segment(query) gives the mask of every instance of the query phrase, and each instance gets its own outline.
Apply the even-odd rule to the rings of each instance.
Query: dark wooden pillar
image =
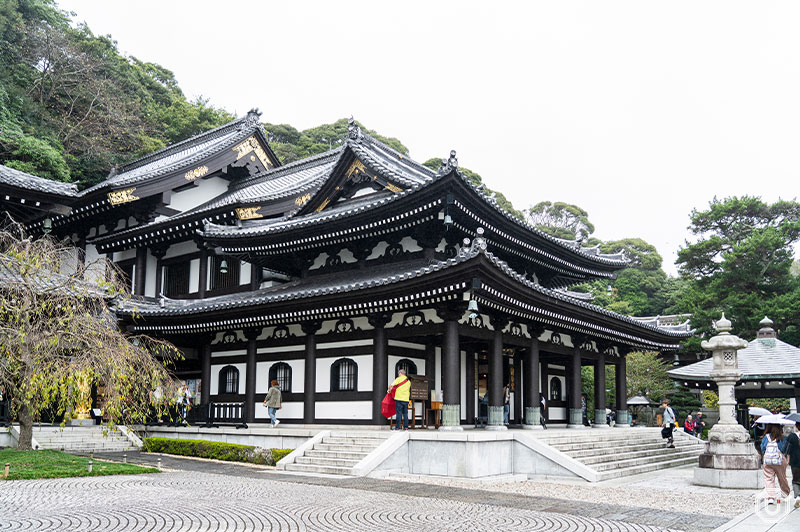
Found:
[[[86,262],[86,254],[87,236],[87,232],[79,232],[77,236],[78,236],[77,247],[77,258],[78,262],[81,267],[85,266]]]
[[[255,421],[255,404],[256,372],[256,349],[257,351],[256,338],[261,333],[260,329],[249,329],[244,331],[247,341],[246,369],[245,392],[245,423],[251,423]]]
[[[428,341],[425,345],[425,355],[426,365],[425,374],[428,378],[429,390],[436,390],[436,354],[435,356],[436,344],[432,341]]]
[[[524,387],[524,427],[536,427],[540,426],[541,405],[539,397],[540,391],[539,367],[540,359],[538,335],[532,332],[531,337],[530,345],[525,352],[524,365],[523,369],[524,373],[523,385]]]
[[[475,358],[476,354],[474,348],[471,347],[466,350],[466,370],[465,374],[466,384],[466,395],[465,399],[466,417],[466,424],[475,424],[475,397],[476,393],[475,378]]]
[[[388,343],[385,326],[390,320],[391,316],[384,314],[370,316],[368,319],[370,324],[374,327],[373,334],[373,382],[372,401],[373,405],[372,420],[373,424],[380,425],[386,425],[386,419],[381,412],[381,404],[388,387]],[[414,413],[409,413],[410,417]]]
[[[145,291],[146,275],[147,251],[147,247],[136,248],[135,269],[134,278],[134,295],[140,296],[144,296]]]
[[[150,251],[157,260],[156,266],[155,289],[155,297],[158,298],[162,295],[163,285],[163,272],[164,268],[163,265],[162,260],[166,253],[166,248],[154,248]]]
[[[543,360],[542,361],[540,356],[540,371],[541,393],[545,398],[547,408],[541,411],[541,415],[547,423],[550,419],[549,414],[550,402],[553,398],[550,396],[549,381],[549,368],[547,359]],[[557,400],[561,400],[560,396]]]
[[[263,271],[262,266],[251,263],[251,279],[250,286],[251,290],[258,290],[261,284]]]
[[[625,427],[630,425],[630,421],[629,412],[627,406],[626,368],[626,352],[619,348],[619,362],[615,369],[616,391],[616,414],[615,427]]]
[[[574,345],[567,369],[568,381],[568,405],[569,409],[568,414],[568,427],[573,428],[583,427],[582,409],[581,400],[581,351],[580,346],[583,342],[583,339],[577,336],[573,336],[572,339]]]
[[[212,338],[210,335],[201,347],[200,351],[201,373],[201,396],[200,400],[201,404],[207,404],[210,402],[211,368],[211,342]]]
[[[306,335],[305,340],[304,387],[304,411],[303,420],[304,424],[311,424],[315,423],[315,402],[316,380],[316,334],[319,330],[321,323],[316,321],[302,323],[301,328]]]
[[[205,247],[201,246],[199,263],[198,274],[199,272],[198,287],[198,297],[203,298],[205,297],[208,281],[208,253]]]
[[[594,425],[598,427],[608,427],[606,413],[606,384],[605,371],[606,365],[605,360],[605,356],[601,351],[594,366],[594,394],[595,408]]]
[[[494,329],[492,340],[490,344],[488,358],[488,420],[487,429],[492,430],[502,430],[507,429],[503,423],[503,347],[503,342],[502,331],[507,323],[507,318],[499,316],[492,318],[492,325]]]
[[[522,422],[523,403],[522,366],[522,349],[516,348],[514,354],[514,398],[513,421],[516,424],[521,424]]]
[[[457,319],[461,315],[454,312],[448,312],[443,315],[445,322],[444,326],[445,330],[442,351],[442,378],[443,398],[442,427],[448,430],[461,429],[460,424],[460,353],[458,323]]]

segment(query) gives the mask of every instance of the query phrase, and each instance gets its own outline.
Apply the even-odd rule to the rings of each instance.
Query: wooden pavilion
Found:
[[[594,279],[610,279],[627,264],[625,258],[549,236],[506,212],[461,174],[454,151],[435,172],[388,147],[351,124],[348,137],[337,149],[283,166],[268,145],[256,110],[243,118],[113,170],[108,179],[82,192],[49,190],[51,203],[64,208],[25,213],[25,222],[33,233],[48,231],[73,238],[80,257],[108,256],[129,275],[134,297],[117,308],[120,323],[129,330],[169,339],[186,354],[179,375],[199,389],[199,403],[241,403],[246,421],[266,421],[267,413],[261,404],[271,379],[279,380],[284,396],[283,422],[381,424],[380,404],[388,384],[400,368],[428,377],[432,391],[442,393],[444,427],[451,429],[475,422],[480,394],[488,399],[488,428],[503,429],[503,385],[511,384],[511,421],[530,428],[540,425],[540,394],[546,399],[549,422],[582,427],[581,366],[595,366],[595,418],[599,427],[606,423],[605,367],[614,366],[618,388],[625,388],[625,356],[634,349],[673,353],[690,333],[687,324],[667,326],[623,316],[591,304],[586,295],[569,292],[570,285]],[[38,177],[12,181],[0,170],[0,196],[35,191]],[[626,425],[625,393],[617,395],[617,424]]]

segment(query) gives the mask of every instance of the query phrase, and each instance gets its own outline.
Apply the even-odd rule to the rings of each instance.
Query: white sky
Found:
[[[265,122],[289,123],[299,130],[353,115],[368,127],[403,141],[419,162],[457,150],[460,164],[480,173],[489,186],[506,194],[519,209],[543,200],[572,202],[587,210],[601,240],[640,237],[655,245],[665,259],[664,270],[673,274],[677,248],[689,237],[687,229],[691,208],[704,209],[714,196],[753,194],[770,201],[795,198],[800,134],[800,2],[644,2],[640,1],[448,2],[150,1],[59,0],[61,8],[75,12],[96,34],[112,34],[122,52],[170,68],[189,97],[200,95],[239,115],[258,106]]]

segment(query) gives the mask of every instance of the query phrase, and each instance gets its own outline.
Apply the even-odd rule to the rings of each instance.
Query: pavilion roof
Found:
[[[741,381],[772,381],[786,379],[800,379],[800,349],[776,338],[758,338],[749,342],[747,347],[738,351],[738,362],[739,370],[743,373]],[[668,375],[675,380],[682,381],[712,381],[710,374],[713,368],[713,359],[710,357],[701,361],[668,371]]]
[[[292,302],[293,309],[304,301],[326,296],[348,294],[356,296],[383,286],[393,286],[395,294],[405,284],[426,277],[445,274],[461,266],[471,264],[488,266],[496,274],[515,285],[517,289],[550,305],[557,301],[556,306],[569,314],[561,317],[552,311],[530,308],[533,313],[541,312],[543,322],[585,334],[593,334],[644,347],[675,349],[678,341],[691,335],[693,331],[664,329],[654,326],[571,297],[562,291],[549,289],[526,279],[497,257],[483,247],[472,244],[451,259],[440,261],[414,260],[403,263],[389,263],[368,268],[307,277],[264,289],[197,300],[175,300],[164,298],[157,301],[127,301],[120,306],[118,313],[122,316],[137,317],[134,321],[162,318],[181,317],[180,324],[171,326],[174,331],[189,332],[232,326],[237,321],[254,321],[258,319],[252,310],[242,314],[240,310]],[[457,291],[467,289],[466,276],[464,281],[449,286]],[[165,328],[158,325],[136,325],[141,330]],[[203,315],[209,315],[208,322],[204,323]],[[447,276],[449,283],[455,282],[452,276]],[[466,274],[471,280],[474,272]],[[636,332],[648,339],[635,336]],[[594,320],[586,320],[587,314]],[[187,321],[188,316],[196,317]]]
[[[78,190],[76,184],[60,182],[49,179],[38,177],[0,164],[0,183],[21,189],[56,196],[62,199],[67,198],[75,198],[78,194]]]

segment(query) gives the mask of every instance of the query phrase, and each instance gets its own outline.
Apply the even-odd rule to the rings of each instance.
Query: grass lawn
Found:
[[[104,462],[94,459],[92,473],[88,473],[89,457],[75,456],[59,451],[52,450],[24,451],[13,449],[0,449],[0,480],[2,480],[2,472],[6,463],[10,463],[10,471],[8,480],[92,476],[123,474],[153,473],[158,471],[157,469],[127,464]]]

